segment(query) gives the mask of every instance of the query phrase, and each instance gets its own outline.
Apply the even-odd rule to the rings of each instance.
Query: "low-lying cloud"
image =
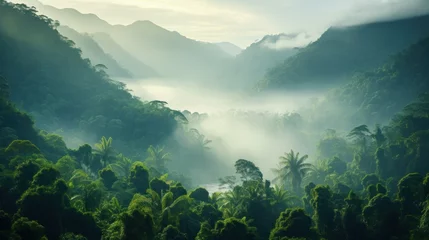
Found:
[[[290,48],[304,47],[314,40],[315,39],[308,34],[306,33],[301,33],[297,34],[282,34],[278,36],[265,38],[260,46],[275,50],[292,49]]]

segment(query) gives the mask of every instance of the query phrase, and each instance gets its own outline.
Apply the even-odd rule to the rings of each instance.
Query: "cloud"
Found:
[[[276,36],[271,36],[267,37],[262,40],[261,46],[264,47],[275,50],[289,49],[299,47],[303,47],[307,45],[312,41],[315,39],[308,34],[306,33],[300,33],[298,34],[283,34]]]

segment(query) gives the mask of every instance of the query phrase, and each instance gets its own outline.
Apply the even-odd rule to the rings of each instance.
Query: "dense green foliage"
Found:
[[[324,240],[396,239],[427,240],[429,235],[429,97],[427,86],[428,40],[423,40],[399,55],[382,68],[362,76],[338,91],[344,90],[343,98],[362,103],[365,107],[358,113],[369,116],[374,111],[387,119],[389,114],[396,114],[387,124],[369,127],[361,122],[346,134],[330,129],[320,138],[315,157],[288,149],[279,159],[273,183],[264,175],[259,166],[250,160],[238,159],[232,167],[236,173],[229,175],[226,167],[217,162],[215,154],[210,149],[214,143],[191,125],[208,116],[202,114],[170,110],[163,101],[141,102],[126,91],[121,83],[112,81],[104,71],[83,60],[78,49],[72,47],[72,43],[61,37],[55,29],[57,25],[49,19],[36,14],[34,9],[0,0],[0,177],[0,239],[70,239],[104,239],[181,240],[192,239],[205,240],[258,239],[281,240],[291,239]],[[281,130],[296,135],[295,141],[319,135],[306,134],[319,126],[296,113],[285,115],[231,112],[238,120],[251,119],[253,126],[266,126],[267,132],[274,134]],[[37,129],[31,117],[17,108],[28,111],[35,116],[35,122],[53,131],[60,126],[68,126],[71,132],[84,132],[95,135],[98,143],[67,146],[61,136]],[[219,177],[222,192],[212,192],[189,183],[188,176],[208,175],[208,171]],[[366,100],[373,94],[380,97],[380,105],[374,106]],[[379,112],[384,107],[393,105],[387,112]],[[356,91],[355,101],[348,95]],[[173,165],[181,174],[171,170]],[[23,31],[24,26],[32,26]]]

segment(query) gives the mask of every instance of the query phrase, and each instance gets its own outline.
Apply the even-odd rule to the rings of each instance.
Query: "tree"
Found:
[[[209,192],[206,189],[202,188],[197,188],[189,194],[190,198],[192,198],[196,200],[208,203],[210,198],[209,196]]]
[[[167,172],[166,163],[170,161],[171,161],[171,154],[165,151],[164,148],[159,146],[155,147],[151,145],[148,149],[147,151],[148,155],[148,157],[146,160],[148,164],[153,166],[159,171],[163,174],[163,173]]]
[[[291,180],[292,185],[294,192],[299,193],[301,184],[304,177],[311,169],[311,164],[304,162],[308,159],[308,155],[305,155],[299,158],[299,153],[295,154],[293,150],[289,153],[285,153],[285,156],[280,156],[280,161],[279,168],[273,170],[277,176],[274,181],[279,181],[283,184],[289,180]]]
[[[368,143],[367,140],[368,137],[371,133],[367,125],[361,125],[357,127],[356,127],[350,131],[350,133],[346,136],[354,140],[357,145],[360,152],[364,154],[367,152]]]
[[[149,174],[148,170],[144,164],[140,162],[135,162],[131,169],[130,176],[130,181],[137,190],[139,193],[144,194],[149,187]]]
[[[114,157],[114,155],[113,157],[114,151],[112,145],[112,139],[111,137],[107,139],[107,138],[103,136],[100,141],[99,143],[95,144],[95,148],[94,150],[96,155],[100,156],[100,159],[104,167],[105,167],[111,162]]]
[[[133,162],[128,158],[121,154],[119,154],[116,158],[116,159],[115,163],[109,165],[115,173],[117,175],[121,177],[128,177],[129,173],[130,175],[130,170],[132,166]]]
[[[111,190],[112,188],[112,186],[118,179],[112,169],[108,168],[105,168],[99,171],[99,173],[100,178],[101,178],[104,185],[108,190]]]
[[[122,234],[121,239],[128,240],[149,240],[153,239],[154,235],[154,228],[153,230],[154,225],[152,217],[148,214],[142,212],[136,209],[133,210],[133,211],[125,213],[122,217],[123,227],[124,225]]]
[[[240,159],[235,162],[236,173],[240,175],[241,175],[241,179],[243,182],[250,181],[262,181],[263,177],[262,173],[261,172],[257,166],[252,162],[247,160],[241,159]]]
[[[283,212],[280,215],[276,221],[275,226],[272,230],[269,239],[272,240],[277,240],[294,238],[315,239],[315,232],[311,229],[312,223],[311,218],[305,214],[304,209],[287,209]]]

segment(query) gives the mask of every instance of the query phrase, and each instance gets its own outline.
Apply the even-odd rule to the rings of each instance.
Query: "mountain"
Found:
[[[380,67],[370,71],[357,75],[351,82],[340,88],[334,91],[328,99],[332,102],[336,102],[346,108],[356,110],[351,117],[362,122],[381,123],[388,121],[394,115],[399,112],[407,105],[416,100],[419,95],[429,91],[429,83],[428,79],[429,73],[429,37],[428,37],[411,46],[405,50],[391,58],[392,59]]]
[[[230,65],[225,68],[223,77],[230,79],[231,84],[235,87],[245,87],[249,88],[254,86],[259,80],[263,78],[267,70],[281,63],[288,58],[294,55],[298,52],[298,48],[273,48],[266,44],[269,43],[277,43],[286,34],[280,34],[276,35],[268,35],[264,37],[259,41],[252,44],[235,57],[234,61]]]
[[[124,49],[118,44],[106,33],[100,33],[94,33],[90,35],[100,46],[103,50],[124,66],[129,69],[135,78],[141,78],[154,77],[159,75],[154,69],[147,65],[142,62],[135,57]]]
[[[102,64],[107,67],[106,71],[110,76],[114,77],[131,78],[132,74],[127,70],[122,67],[115,59],[113,59],[111,55],[106,54],[96,41],[95,43],[93,38],[87,34],[81,34],[74,30],[68,27],[64,26],[59,26],[57,29],[61,34],[74,42],[78,48],[82,50],[82,56],[91,60],[94,65],[98,64]]]
[[[91,34],[103,32],[107,34],[121,47],[140,61],[150,66],[161,75],[168,77],[181,78],[197,78],[199,81],[204,80],[211,82],[208,77],[217,75],[219,71],[232,57],[215,44],[193,40],[181,35],[176,32],[167,30],[149,21],[138,21],[132,24],[126,26],[120,25],[111,25],[93,14],[84,14],[72,9],[59,9],[31,1],[40,13],[60,22],[61,25],[69,26],[79,32],[83,32]]]
[[[302,50],[298,54],[272,69],[266,74],[263,80],[259,82],[258,89],[279,89],[327,87],[337,82],[343,82],[356,72],[369,70],[383,64],[390,56],[399,52],[412,44],[429,35],[429,15],[425,15],[411,18],[392,21],[374,23],[343,28],[339,28],[333,27],[326,31],[319,39]]]
[[[0,1],[0,75],[6,79],[10,87],[10,100],[15,103],[18,108],[26,111],[34,117],[37,127],[49,131],[61,130],[66,139],[83,139],[89,142],[95,142],[103,136],[109,136],[115,139],[115,147],[125,154],[136,155],[151,144],[156,144],[163,141],[175,131],[177,124],[175,112],[168,108],[142,102],[125,90],[124,84],[109,79],[104,70],[93,66],[90,61],[82,59],[80,50],[74,47],[72,42],[66,39],[55,29],[57,25],[50,19],[42,16],[38,16],[34,10],[23,5],[16,5]]]
[[[373,69],[357,74],[346,84],[332,89],[326,96],[304,111],[304,115],[313,119],[317,119],[322,127],[334,129],[350,129],[356,126],[364,123],[369,126],[373,126],[377,124],[387,124],[399,112],[406,106],[416,100],[419,95],[429,91],[429,83],[428,79],[429,73],[429,37],[428,37],[409,47],[397,54],[393,56],[383,64]]]
[[[153,67],[156,71],[165,76],[170,77],[182,77],[195,78],[211,76],[217,74],[219,70],[231,57],[214,44],[197,41],[185,37],[176,32],[166,30],[149,21],[139,21],[127,26],[114,26],[109,32],[111,37],[128,51],[133,53],[138,59]]]
[[[239,54],[239,53],[243,51],[241,48],[231,43],[227,42],[222,42],[218,43],[214,43],[218,46],[225,52],[233,56],[235,56]]]

